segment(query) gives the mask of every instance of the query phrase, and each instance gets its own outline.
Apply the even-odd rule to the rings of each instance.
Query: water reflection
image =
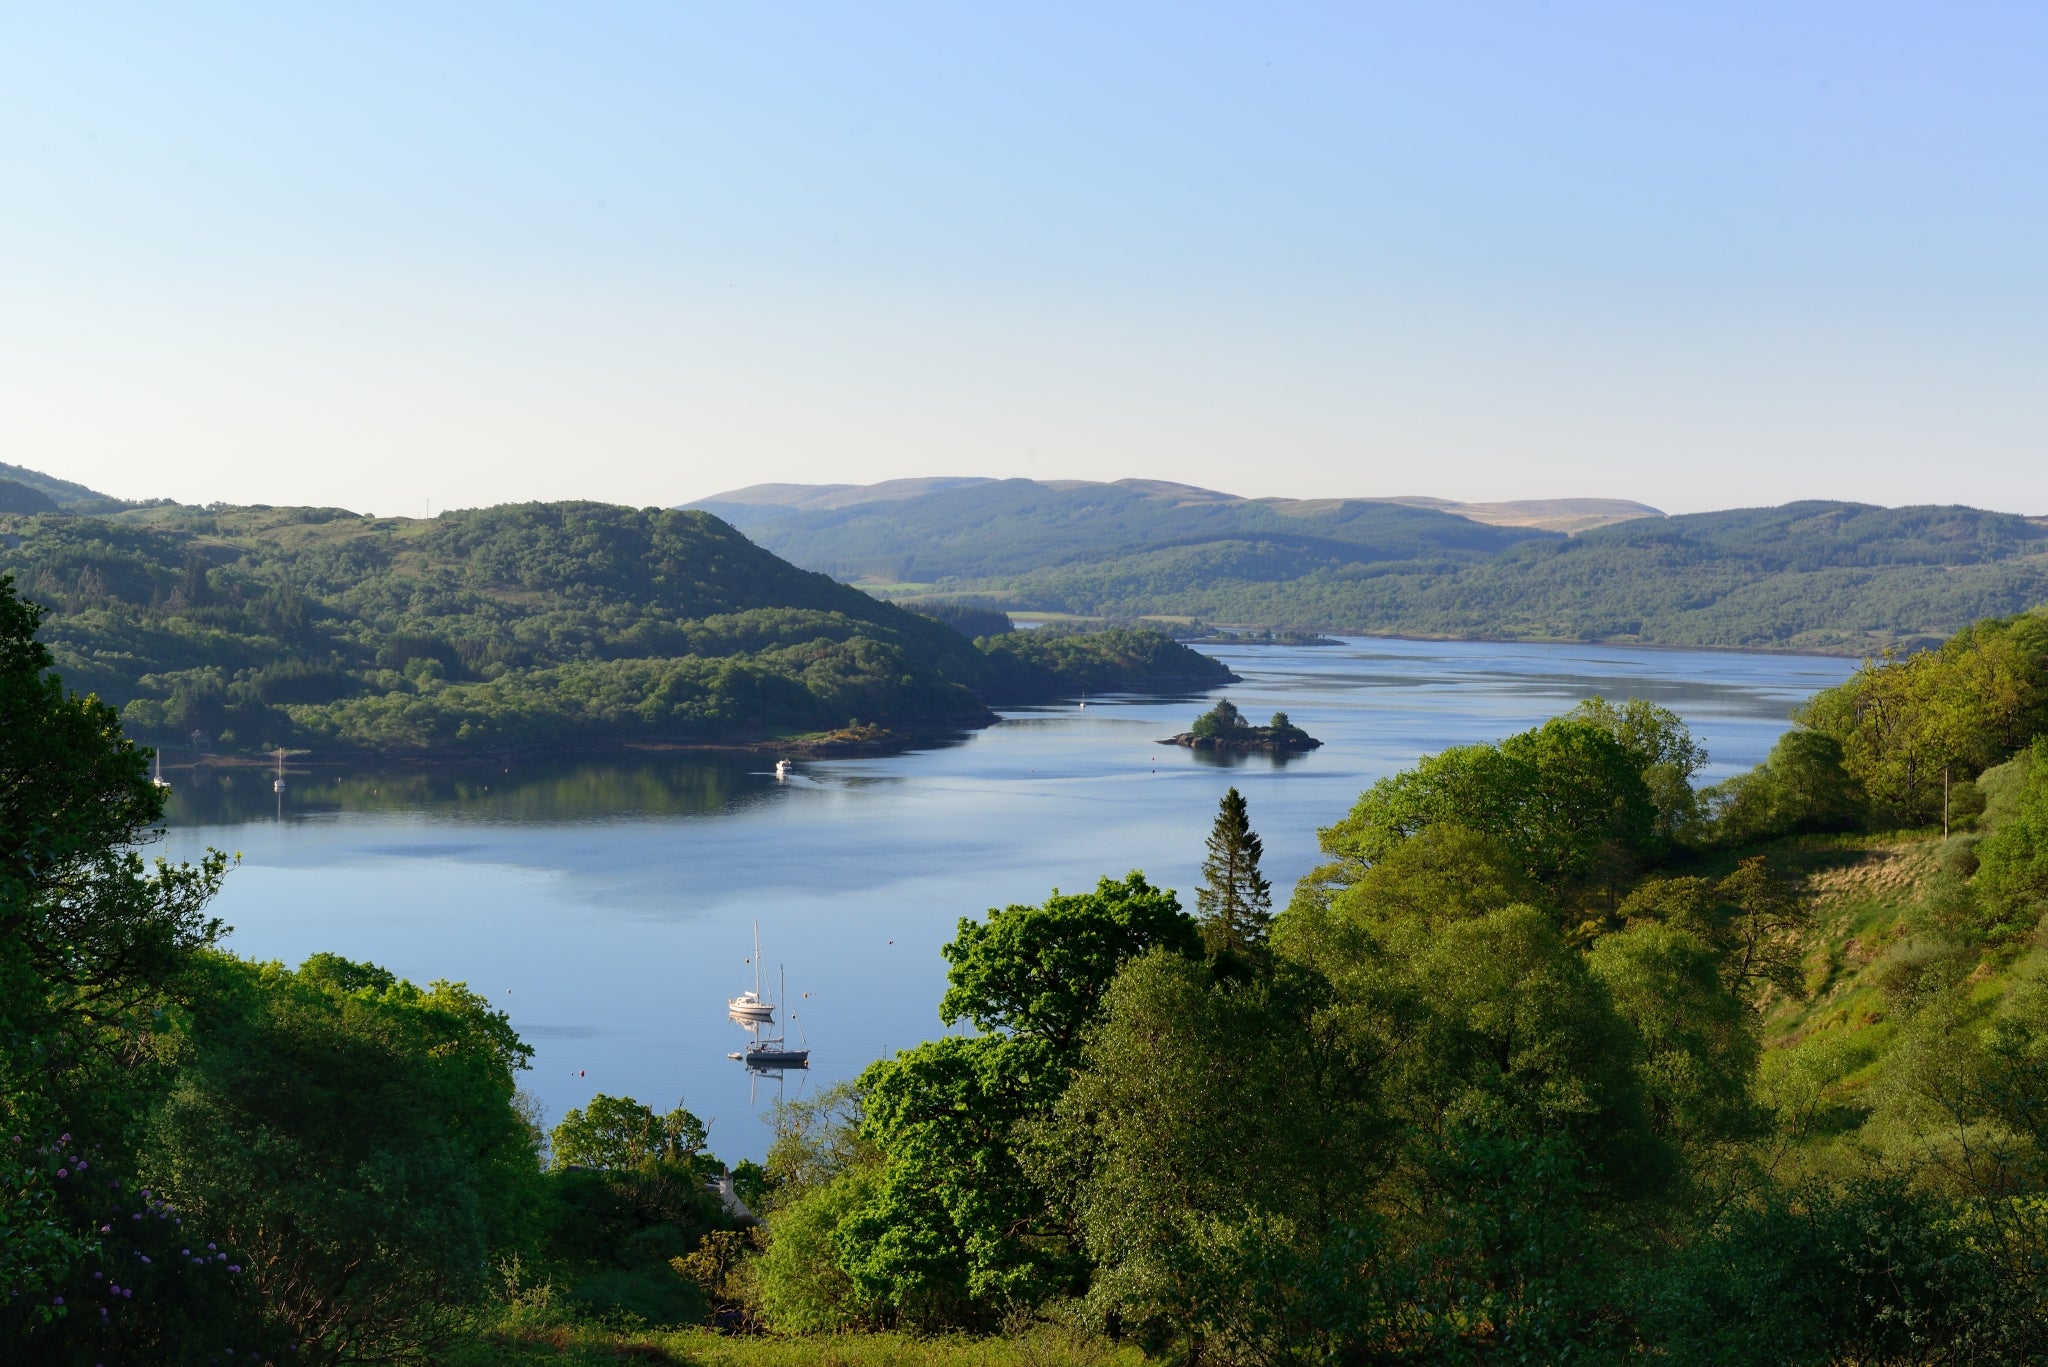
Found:
[[[1304,758],[1303,752],[1281,751],[1256,751],[1190,748],[1188,752],[1197,764],[1218,769],[1240,769],[1250,767],[1279,770]]]
[[[172,783],[169,819],[184,825],[232,825],[266,820],[332,817],[343,812],[370,814],[442,813],[480,822],[549,824],[595,820],[640,820],[719,815],[761,799],[760,778],[773,776],[760,757],[697,752],[605,759],[442,764],[436,766],[336,768],[318,764],[287,765],[288,785],[280,807],[271,786],[272,770],[202,762],[185,769],[173,763],[166,772]]]

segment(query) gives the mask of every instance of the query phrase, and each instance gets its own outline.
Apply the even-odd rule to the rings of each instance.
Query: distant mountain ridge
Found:
[[[1185,547],[1247,540],[1286,554],[1372,563],[1482,559],[1522,540],[1559,537],[1560,533],[1477,521],[1435,508],[1385,500],[1309,500],[1253,499],[1165,481],[1123,480],[1111,483],[987,479],[910,481],[863,487],[756,486],[689,505],[720,517],[785,559],[844,580],[885,583],[994,578]]]
[[[1141,492],[1174,505],[1257,503],[1298,514],[1313,508],[1351,503],[1386,503],[1431,509],[1491,525],[1528,527],[1570,534],[1635,518],[1664,516],[1660,509],[1629,500],[1594,498],[1512,500],[1478,503],[1423,496],[1381,496],[1340,499],[1255,499],[1167,481],[1128,479],[1106,483],[1074,480],[1024,481],[1061,494],[1107,487]],[[743,527],[761,517],[739,509],[785,509],[797,512],[837,511],[869,504],[908,501],[929,494],[982,485],[1013,482],[986,477],[923,477],[891,480],[869,485],[763,483],[710,496],[685,506],[715,513]],[[738,514],[735,518],[720,511],[728,507]]]
[[[824,500],[800,486],[758,486],[699,503],[789,561],[892,594],[938,595],[1018,609],[1118,618],[1168,616],[1273,628],[1467,638],[1577,640],[1860,653],[1939,640],[1981,617],[2007,615],[2048,602],[2048,521],[1952,505],[1898,508],[1825,501],[1671,516],[1619,499],[1476,504],[1416,497],[1369,500],[1249,500],[1200,488],[1157,482],[923,481],[835,487]]]

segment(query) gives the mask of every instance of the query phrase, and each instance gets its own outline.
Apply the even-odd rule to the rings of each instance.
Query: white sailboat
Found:
[[[729,1016],[733,1021],[749,1026],[773,1023],[774,1004],[765,997],[762,983],[759,929],[757,921],[754,926],[754,944],[752,960],[756,970],[756,983],[753,989],[744,991],[729,1000]]]
[[[153,786],[159,789],[167,790],[172,786],[162,778],[161,769],[161,752],[159,751],[155,754],[154,771],[152,781]]]

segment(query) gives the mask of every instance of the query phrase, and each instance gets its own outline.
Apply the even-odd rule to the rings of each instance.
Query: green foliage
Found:
[[[617,1098],[599,1093],[583,1108],[571,1108],[550,1134],[552,1162],[556,1168],[582,1166],[603,1169],[627,1169],[654,1162],[671,1162],[693,1167],[703,1155],[708,1135],[704,1123],[681,1105],[663,1116],[631,1098]]]
[[[1120,880],[1104,877],[1091,894],[1054,894],[1041,906],[1014,905],[990,912],[985,921],[960,920],[954,940],[941,949],[949,965],[948,988],[940,1004],[940,1017],[948,1026],[965,1019],[984,1032],[1003,1032],[1042,1042],[1064,1057],[1077,1050],[1083,1030],[1098,1013],[1102,996],[1124,964],[1158,947],[1182,955],[1196,954],[1200,943],[1195,925],[1171,891],[1153,888],[1136,870]]]
[[[1585,720],[1558,718],[1495,745],[1462,746],[1427,758],[1417,767],[1378,781],[1343,820],[1322,832],[1323,847],[1354,878],[1426,828],[1438,824],[1464,825],[1488,835],[1511,851],[1521,874],[1555,893],[1598,891],[1607,896],[1634,864],[1658,852],[1657,813],[1637,760],[1605,727]]]
[[[1963,1209],[1894,1179],[1864,1177],[1840,1184],[1808,1182],[1729,1204],[1679,1246],[1670,1265],[1638,1280],[1646,1335],[1680,1363],[1767,1362],[1819,1367],[1845,1362],[2028,1362],[2048,1351],[2038,1287],[2015,1275],[2008,1258],[2016,1232],[1986,1210]],[[2024,1213],[2019,1237],[2044,1248],[2040,1213]]]
[[[1332,908],[1363,925],[1382,928],[1384,933],[1432,933],[1438,924],[1471,918],[1512,905],[1546,905],[1547,891],[1526,873],[1514,851],[1493,835],[1454,823],[1432,823],[1396,844],[1356,874],[1341,865],[1320,872],[1332,881]]]
[[[1843,765],[1868,796],[1874,821],[1883,827],[1940,823],[1952,785],[2000,762],[2048,729],[2048,615],[2034,614],[1977,622],[1935,649],[1901,657],[1890,652],[1865,664],[1849,682],[1815,696],[1795,715],[1804,726],[1833,738],[1841,745]]]
[[[1640,772],[1656,811],[1657,832],[1666,842],[1678,838],[1693,821],[1697,804],[1691,781],[1709,759],[1704,749],[1695,742],[1683,720],[1673,711],[1642,699],[1630,699],[1618,705],[1599,697],[1587,699],[1566,716],[1589,722],[1607,731],[1640,765]]]
[[[840,1147],[841,1159],[820,1164],[816,1138],[802,1138],[769,1164],[833,1173],[833,1183],[860,1171],[862,1200],[835,1225],[838,1262],[865,1317],[910,1325],[993,1324],[1014,1304],[1031,1305],[1072,1285],[1083,1272],[1068,1220],[1024,1169],[1016,1138],[1023,1128],[1046,1121],[1079,1061],[1081,1041],[1123,965],[1156,950],[1187,957],[1200,953],[1196,927],[1171,893],[1153,888],[1135,871],[1121,881],[1104,878],[1090,894],[1054,895],[1042,905],[996,909],[981,923],[965,920],[944,952],[950,968],[940,1016],[949,1024],[966,1019],[986,1034],[933,1041],[873,1065],[860,1078],[856,1145]],[[834,1274],[808,1274],[837,1286]]]
[[[1631,1035],[1629,1055],[1652,1132],[1689,1154],[1760,1133],[1764,1118],[1749,1091],[1759,1053],[1755,1028],[1746,1004],[1723,979],[1720,957],[1699,937],[1679,925],[1648,920],[1597,940],[1587,957],[1588,968],[1605,987]]]
[[[344,1357],[419,1348],[444,1336],[451,1310],[479,1292],[488,1254],[515,1246],[530,1233],[540,1180],[532,1133],[513,1109],[514,1075],[529,1055],[501,1014],[459,984],[437,983],[424,991],[369,965],[316,954],[296,972],[214,956],[201,966],[211,980],[188,1025],[189,1051],[151,1124],[142,1165],[176,1194],[187,1219],[247,1251],[252,1279],[269,1307],[304,1341]]]
[[[1250,826],[1245,798],[1232,786],[1220,801],[1218,814],[1207,842],[1202,868],[1204,883],[1197,895],[1199,924],[1212,962],[1226,958],[1245,963],[1255,962],[1263,950],[1272,919],[1270,885],[1259,869],[1264,844]]]
[[[1842,743],[1832,736],[1800,727],[1782,734],[1764,763],[1709,790],[1703,797],[1708,813],[1707,837],[1714,843],[1739,847],[1794,834],[1853,830],[1863,824],[1868,804],[1860,781],[1846,769]]]
[[[2027,933],[2048,918],[2048,736],[2036,740],[2024,760],[2022,781],[2016,785],[1996,827],[1974,850],[1979,864],[1976,880],[1978,894],[1992,918],[1991,935],[2009,936]]]
[[[999,672],[1002,696],[1019,699],[1069,693],[1078,689],[1102,692],[1140,688],[1207,688],[1237,680],[1223,664],[1181,645],[1164,632],[1145,628],[1112,627],[1097,631],[1077,632],[1041,628],[986,637],[976,643]]]
[[[1227,698],[1223,698],[1207,712],[1198,717],[1191,728],[1193,735],[1203,739],[1234,736],[1248,729],[1248,725],[1241,713]]]
[[[818,1334],[868,1326],[881,1319],[881,1307],[871,1304],[842,1265],[837,1231],[855,1214],[877,1200],[877,1174],[871,1170],[850,1171],[804,1191],[800,1197],[776,1211],[769,1221],[769,1248],[755,1265],[760,1311],[770,1327],[781,1333]]]
[[[1099,1314],[1114,1316],[1152,1347],[1232,1333],[1263,1344],[1292,1335],[1328,1306],[1300,1304],[1304,1263],[1348,1286],[1337,1249],[1350,1250],[1335,1222],[1358,1217],[1396,1147],[1386,1099],[1388,1042],[1373,1011],[1346,1007],[1315,975],[1287,973],[1254,984],[1224,986],[1200,963],[1159,952],[1137,961],[1117,980],[1079,1078],[1061,1101],[1055,1127],[1033,1150],[1038,1178],[1074,1204],[1097,1272],[1090,1296]]]
[[[1071,1281],[1079,1271],[1041,1194],[1021,1168],[1010,1140],[1020,1122],[1047,1114],[1067,1084],[1068,1070],[1057,1051],[1036,1037],[944,1037],[869,1066],[859,1080],[865,1111],[861,1133],[883,1156],[872,1198],[840,1223],[837,1236],[843,1265],[862,1299],[880,1306],[892,1320],[912,1327],[992,1323],[1011,1302],[1034,1303]]]

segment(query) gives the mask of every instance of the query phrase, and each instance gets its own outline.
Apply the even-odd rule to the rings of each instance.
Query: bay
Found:
[[[1501,738],[1594,696],[1651,699],[1683,715],[1712,757],[1704,782],[1744,770],[1764,756],[1800,700],[1847,677],[1854,663],[1840,658],[1602,647],[1352,639],[1327,647],[1207,647],[1245,680],[1207,695],[1106,697],[1014,712],[958,741],[891,756],[801,762],[780,782],[763,756],[673,754],[584,762],[477,763],[421,769],[292,771],[278,794],[267,771],[176,769],[164,854],[191,859],[210,845],[242,855],[214,909],[234,928],[227,947],[246,956],[295,964],[319,950],[375,962],[413,981],[462,980],[503,1009],[536,1053],[524,1081],[553,1121],[597,1092],[633,1096],[664,1109],[680,1100],[713,1123],[712,1146],[727,1161],[762,1156],[770,1133],[760,1114],[776,1093],[725,1056],[747,1037],[725,1019],[725,999],[752,982],[751,929],[759,921],[771,975],[785,968],[796,1028],[812,1049],[812,1069],[783,1083],[788,1096],[855,1075],[871,1060],[938,1034],[945,966],[938,952],[961,918],[1140,868],[1192,906],[1204,838],[1224,789],[1239,786],[1262,836],[1277,902],[1316,861],[1316,829],[1337,820],[1370,782],[1450,745]],[[1154,743],[1186,727],[1220,693],[1259,721],[1278,708],[1326,744],[1308,756],[1217,756]]]

